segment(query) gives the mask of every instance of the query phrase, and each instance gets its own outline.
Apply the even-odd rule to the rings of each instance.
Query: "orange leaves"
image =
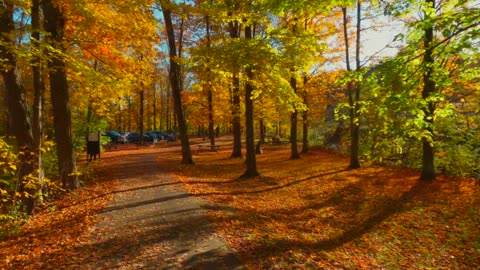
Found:
[[[0,257],[5,258],[5,260],[0,261],[0,269],[43,269],[47,267],[52,268],[60,266],[64,266],[75,261],[73,256],[75,247],[83,245],[88,242],[86,235],[96,220],[94,218],[98,211],[104,207],[109,197],[108,193],[114,184],[111,180],[110,182],[99,182],[91,186],[88,186],[74,193],[65,194],[63,198],[53,203],[45,205],[38,213],[24,224],[18,223],[19,230],[14,234],[8,236],[0,242]],[[6,228],[0,228],[2,231]]]
[[[251,269],[330,268],[373,269],[388,268],[392,269],[432,267],[459,268],[475,268],[480,257],[476,248],[480,243],[479,212],[480,198],[480,187],[471,179],[452,179],[440,177],[436,183],[424,185],[418,182],[418,171],[386,168],[372,166],[350,171],[346,170],[349,161],[341,156],[316,150],[298,160],[289,160],[289,148],[266,145],[262,155],[257,156],[259,171],[266,176],[247,180],[237,179],[244,169],[244,160],[229,159],[230,149],[215,153],[203,153],[195,157],[196,165],[180,168],[167,156],[160,157],[163,168],[172,170],[190,191],[214,203],[210,217],[227,241]]]

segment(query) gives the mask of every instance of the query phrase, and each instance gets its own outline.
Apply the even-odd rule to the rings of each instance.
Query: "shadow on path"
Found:
[[[74,268],[79,267],[85,269],[239,269],[243,267],[232,252],[228,249],[224,240],[215,234],[215,230],[206,217],[206,210],[200,207],[203,202],[198,198],[189,194],[182,189],[181,185],[161,170],[156,162],[156,156],[162,153],[160,148],[158,151],[145,153],[135,152],[130,155],[123,155],[117,159],[112,158],[111,169],[119,181],[119,185],[113,193],[113,197],[106,208],[100,215],[101,220],[91,234],[91,241],[76,249],[76,254],[89,254],[73,265],[67,265]]]

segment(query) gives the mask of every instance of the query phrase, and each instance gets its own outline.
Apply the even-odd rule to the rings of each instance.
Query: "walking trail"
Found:
[[[162,171],[156,158],[158,155],[171,154],[172,148],[159,148],[155,147],[145,150],[138,150],[122,151],[117,154],[113,151],[106,154],[101,160],[113,168],[114,177],[118,178],[119,182],[112,199],[100,216],[100,221],[91,234],[92,244],[77,251],[92,254],[82,262],[82,269],[242,269],[238,260],[228,248],[224,240],[216,234],[214,228],[206,218],[206,212],[202,207],[206,202],[187,193],[178,181]]]

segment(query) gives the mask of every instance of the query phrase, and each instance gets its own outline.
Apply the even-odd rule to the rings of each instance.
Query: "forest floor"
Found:
[[[81,269],[201,269],[240,268],[239,261],[249,269],[476,269],[480,262],[480,186],[477,180],[442,176],[432,183],[419,183],[418,171],[369,165],[357,170],[347,170],[348,158],[315,148],[298,160],[289,160],[289,146],[265,145],[263,154],[257,155],[258,169],[262,176],[252,179],[238,179],[245,169],[244,159],[230,159],[231,147],[228,140],[220,141],[219,152],[196,151],[197,147],[191,146],[196,165],[181,165],[179,144],[159,144],[152,147],[119,146],[105,153],[100,161],[92,164],[97,167],[97,178],[80,189],[44,206],[36,216],[20,224],[0,241],[0,269],[51,269],[56,268]],[[192,143],[205,143],[197,139]]]

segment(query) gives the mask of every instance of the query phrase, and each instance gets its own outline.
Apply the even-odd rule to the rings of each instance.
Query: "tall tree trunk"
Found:
[[[302,153],[308,153],[309,149],[308,133],[309,131],[309,122],[308,115],[309,117],[308,105],[309,107],[308,92],[306,87],[308,80],[307,75],[304,75],[303,80],[304,85],[303,92],[303,101],[305,105],[306,107],[307,105],[307,110],[303,111],[302,116],[303,124],[303,128],[302,149]]]
[[[193,164],[192,156],[188,137],[188,133],[186,120],[184,114],[183,106],[181,98],[181,93],[182,89],[180,87],[180,68],[178,62],[176,50],[174,30],[172,24],[171,13],[168,7],[171,4],[169,0],[161,1],[162,10],[164,17],[168,40],[170,60],[170,67],[169,76],[172,92],[175,112],[177,119],[181,139],[182,151],[182,164]]]
[[[360,113],[359,115],[360,107],[359,109],[360,96],[361,82],[356,82],[354,86],[354,99],[353,110],[355,122],[352,128],[352,135],[351,133],[352,141],[352,156],[350,164],[350,168],[355,169],[360,168],[359,155],[360,131]],[[361,0],[357,0],[357,14],[356,37],[356,52],[355,56],[356,62],[356,71],[360,71],[360,52],[361,30]]]
[[[152,88],[153,94],[153,126],[153,130],[155,131],[157,130],[157,126],[156,124],[157,120],[156,116],[157,112],[157,107],[156,92],[155,85],[153,82],[153,90]]]
[[[435,107],[434,102],[428,99],[436,90],[436,85],[433,79],[433,66],[434,61],[432,44],[434,36],[434,29],[432,23],[426,24],[424,42],[425,53],[424,56],[424,64],[426,68],[423,79],[424,85],[422,93],[422,98],[426,101],[427,105],[423,108],[424,114],[424,119],[427,123],[427,131],[432,138],[422,137],[422,150],[423,154],[422,159],[422,171],[420,179],[423,181],[431,181],[435,179],[434,157],[433,138],[433,122]],[[435,0],[426,0],[428,7],[435,7]]]
[[[38,169],[39,193],[43,187],[44,173],[41,148],[42,150],[44,132],[43,129],[43,118],[45,87],[42,79],[41,68],[41,60],[39,55],[32,59],[33,86],[34,92],[33,115],[33,127],[32,127],[34,143],[34,147],[36,158],[36,162],[34,166]],[[31,12],[32,28],[32,45],[37,53],[41,54],[40,39],[41,22],[40,15],[40,0],[32,0]],[[40,202],[44,199],[40,193],[38,197]]]
[[[163,88],[160,84],[160,101],[160,107],[159,109],[160,113],[159,126],[159,130],[163,130],[163,126],[164,112],[165,105],[164,104],[164,99]]]
[[[171,131],[171,104],[172,106],[171,97],[171,91],[170,80],[167,84],[167,89],[166,108],[166,129],[169,131]]]
[[[73,148],[71,129],[71,115],[69,99],[69,89],[67,80],[66,67],[63,55],[57,53],[50,57],[48,62],[51,92],[51,96],[54,120],[55,137],[60,179],[64,188],[70,190],[77,188],[79,185],[78,177],[76,173],[76,163]],[[64,38],[65,19],[59,7],[50,0],[44,0],[45,29],[49,34],[48,41],[51,47],[64,54],[65,52],[64,43],[63,36]]]
[[[23,86],[18,79],[16,71],[17,66],[16,57],[9,49],[10,46],[14,48],[15,44],[14,39],[10,38],[15,28],[15,24],[13,20],[14,8],[13,4],[6,3],[0,3],[0,57],[5,63],[7,68],[1,69],[0,74],[1,72],[6,90],[6,100],[8,107],[9,114],[12,119],[12,126],[14,135],[15,135],[19,151],[20,167],[18,168],[17,189],[20,195],[22,201],[26,207],[26,213],[31,214],[34,212],[36,200],[36,188],[31,188],[28,184],[30,180],[27,176],[35,172],[34,164],[35,159],[32,153],[34,146],[33,136],[27,109],[27,105]]]
[[[252,98],[253,86],[251,82],[253,79],[253,72],[251,67],[247,67],[245,70],[246,74],[248,80],[245,85],[245,115],[246,137],[246,162],[247,168],[245,172],[241,177],[244,178],[249,178],[259,176],[257,169],[255,150],[254,133],[254,113],[253,102]],[[252,26],[248,24],[245,28],[245,38],[250,39],[253,37],[252,32]]]
[[[298,150],[297,135],[297,130],[298,112],[296,108],[295,108],[293,112],[291,114],[291,119],[290,136],[291,150],[291,154],[290,159],[299,159],[300,157]],[[290,79],[290,85],[292,88],[295,94],[297,93],[297,80],[293,75]]]
[[[127,97],[126,100],[127,98],[127,105],[128,109],[126,110],[128,110],[127,117],[127,122],[128,132],[130,132],[132,131],[131,122],[132,106],[132,104],[131,97]]]
[[[207,74],[207,81],[206,85],[207,89],[208,111],[208,121],[209,125],[208,126],[209,136],[211,147],[212,152],[216,150],[215,143],[214,124],[213,105],[213,97],[211,79],[210,73],[210,69],[208,66],[206,70]],[[208,14],[205,18],[206,22],[207,47],[207,50],[210,50],[211,43],[210,38],[210,22]],[[209,61],[207,58],[207,63],[208,65]]]
[[[144,136],[143,138],[144,130],[144,104],[145,94],[143,88],[143,84],[142,82],[141,87],[142,89],[140,90],[139,95],[139,100],[140,98],[139,104],[140,108],[139,109],[139,117],[138,124],[140,136],[140,144],[143,145],[144,143]]]
[[[234,66],[233,68],[232,87],[232,115],[233,143],[233,147],[231,157],[234,158],[241,158],[242,156],[241,126],[240,109],[240,84],[238,67]],[[229,23],[230,32],[230,36],[232,39],[236,39],[240,38],[240,25],[238,21],[233,21]]]
[[[350,161],[349,168],[352,169],[360,168],[358,156],[359,130],[359,120],[357,114],[356,114],[358,103],[356,99],[356,94],[359,90],[354,88],[356,87],[352,81],[347,84],[348,90],[348,94],[350,110],[350,128],[351,138],[350,157]],[[343,17],[343,27],[345,44],[346,58],[347,71],[349,72],[352,70],[350,66],[349,44],[348,31],[347,9],[343,7],[342,9]],[[360,17],[358,17],[357,24],[357,35],[356,40],[359,45],[359,41]],[[360,5],[358,1],[358,5],[357,16],[361,15],[360,14]],[[357,51],[356,60],[358,56],[358,46]],[[357,64],[357,70],[359,67],[357,62]]]

